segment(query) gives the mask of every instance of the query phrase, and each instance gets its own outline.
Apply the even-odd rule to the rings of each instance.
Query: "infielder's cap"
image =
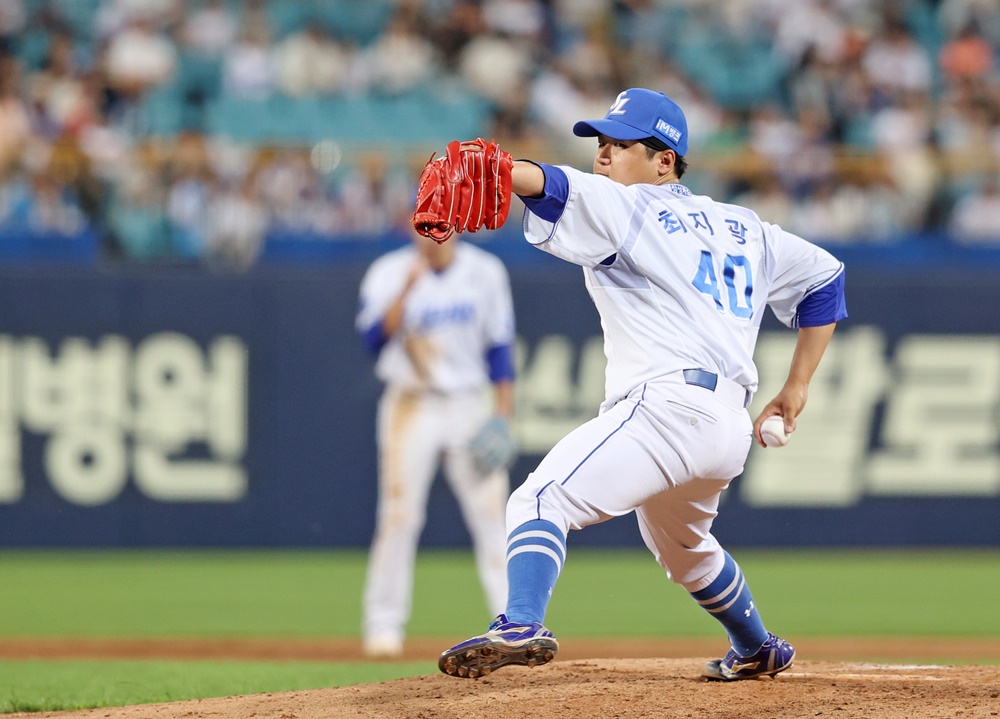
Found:
[[[658,139],[674,150],[681,156],[685,156],[688,148],[687,123],[682,109],[664,93],[641,88],[631,88],[620,93],[608,111],[604,119],[577,122],[572,130],[576,136],[587,137],[605,135],[617,140],[641,140],[652,137]]]

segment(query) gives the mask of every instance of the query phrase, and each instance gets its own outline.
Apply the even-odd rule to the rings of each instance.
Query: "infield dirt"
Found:
[[[575,719],[583,717],[643,719],[790,719],[824,717],[839,719],[976,719],[1000,716],[1000,666],[912,664],[903,657],[939,657],[948,662],[1000,661],[1000,643],[995,640],[936,640],[874,639],[797,641],[798,658],[792,668],[775,678],[731,683],[708,682],[698,676],[702,664],[714,655],[718,643],[701,640],[565,640],[556,662],[534,669],[511,666],[481,680],[464,680],[435,674],[366,685],[65,712],[4,715],[4,719],[193,719],[201,716],[216,719],[447,719],[451,717],[493,719]],[[356,641],[279,642],[275,641],[228,641],[207,643],[183,640],[75,641],[33,640],[0,644],[0,657],[242,659],[348,661],[361,659]],[[449,642],[423,639],[409,642],[405,659],[432,659]],[[878,661],[833,661],[858,656],[879,657]]]

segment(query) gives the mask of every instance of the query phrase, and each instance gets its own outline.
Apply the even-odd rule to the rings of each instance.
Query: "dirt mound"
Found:
[[[816,719],[987,719],[1000,716],[1000,666],[944,666],[911,664],[905,657],[934,657],[933,661],[961,662],[996,661],[1000,656],[996,639],[892,639],[796,640],[799,658],[791,669],[773,679],[728,683],[709,682],[698,677],[702,664],[720,648],[717,640],[573,640],[564,642],[556,662],[539,668],[509,667],[481,680],[464,680],[438,674],[349,687],[229,697],[82,711],[4,715],[3,719],[198,719],[450,719],[454,717],[484,719],[626,719]],[[0,658],[132,658],[360,661],[358,640],[87,640],[5,640],[0,646]],[[452,640],[423,638],[408,640],[405,660],[433,659]],[[880,663],[830,661],[875,656]]]
[[[449,719],[455,716],[486,719],[576,719],[580,717],[682,719],[801,718],[814,717],[899,719],[984,718],[1000,716],[1000,668],[993,666],[933,666],[797,661],[794,667],[776,678],[732,683],[707,682],[697,676],[704,659],[640,659],[559,660],[535,669],[509,667],[481,680],[461,680],[438,674],[374,684],[306,691],[229,697],[109,709],[51,713],[6,715],[34,719],[191,719],[198,716],[219,719]]]

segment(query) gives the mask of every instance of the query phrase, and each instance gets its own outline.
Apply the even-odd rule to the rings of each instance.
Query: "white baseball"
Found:
[[[769,416],[760,426],[760,434],[766,446],[771,447],[778,447],[785,446],[789,439],[784,427],[784,419],[780,416]]]

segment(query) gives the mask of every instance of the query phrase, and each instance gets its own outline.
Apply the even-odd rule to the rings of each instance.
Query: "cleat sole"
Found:
[[[530,667],[541,666],[553,660],[558,652],[558,643],[553,637],[533,638],[522,644],[509,643],[484,637],[481,645],[464,648],[458,652],[446,651],[439,658],[439,669],[447,675],[475,679],[487,676],[497,669],[510,665],[518,665]]]

